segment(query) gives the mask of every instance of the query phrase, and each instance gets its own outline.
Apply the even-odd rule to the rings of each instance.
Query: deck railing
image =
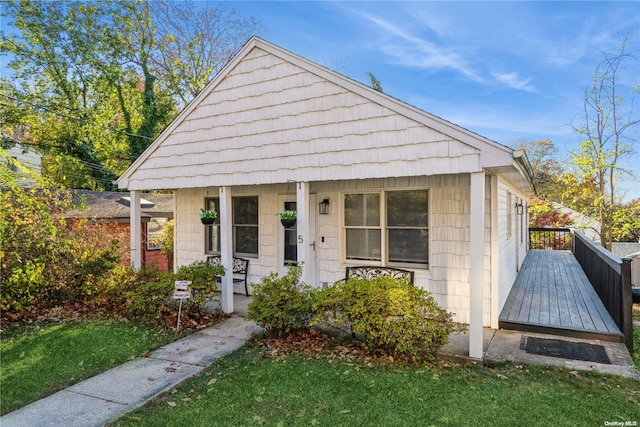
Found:
[[[632,301],[631,284],[631,258],[622,259],[592,241],[579,231],[567,228],[530,228],[529,245],[531,249],[566,250],[571,250],[580,265],[611,316],[625,337],[625,344],[632,352],[633,344]]]
[[[560,250],[572,250],[572,236],[571,229],[567,228],[529,228],[529,247],[533,249]]]

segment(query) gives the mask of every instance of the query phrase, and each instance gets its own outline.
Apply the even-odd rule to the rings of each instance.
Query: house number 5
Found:
[[[302,243],[304,242],[303,237],[303,235],[299,235],[298,238],[298,243]]]

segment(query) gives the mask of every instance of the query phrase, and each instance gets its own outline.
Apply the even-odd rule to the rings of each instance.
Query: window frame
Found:
[[[209,246],[210,240],[210,233],[212,233],[215,226],[218,231],[218,246],[220,243],[220,212],[219,208],[220,204],[220,197],[205,197],[204,202],[204,209],[211,209],[211,206],[209,202],[213,202],[217,212],[218,212],[218,216],[217,221],[213,224],[209,224],[205,225],[205,233],[204,237],[205,253],[207,255],[221,255],[221,251],[217,248],[213,249]]]
[[[255,195],[244,195],[240,196],[232,196],[232,229],[233,251],[233,256],[245,258],[259,258],[260,248],[259,218],[260,214],[260,209],[259,196]],[[252,224],[236,223],[236,216],[235,201],[238,199],[255,199],[256,203],[256,223]],[[237,251],[237,234],[238,228],[256,228],[256,253],[240,252]]]
[[[346,264],[357,264],[390,267],[401,267],[415,269],[429,270],[431,257],[431,242],[432,236],[430,232],[431,224],[431,192],[429,187],[412,187],[408,188],[353,190],[346,190],[341,192],[341,213],[340,217],[343,243],[342,245],[342,261]],[[388,200],[388,194],[398,192],[426,192],[426,207],[427,223],[425,227],[414,227],[390,226],[388,223],[388,212],[387,208]],[[425,229],[427,233],[427,239],[428,245],[426,253],[427,263],[420,263],[405,261],[390,261],[389,256],[390,249],[389,244],[390,239],[389,230],[398,230],[400,229]],[[375,194],[379,194],[379,224],[375,226],[366,225],[362,226],[350,226],[346,225],[346,196],[351,194],[358,195]],[[376,229],[380,231],[380,260],[372,260],[349,258],[347,252],[348,243],[347,240],[347,229]]]

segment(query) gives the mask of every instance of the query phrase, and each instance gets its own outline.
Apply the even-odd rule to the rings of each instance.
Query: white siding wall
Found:
[[[515,203],[523,199],[523,203],[526,207],[528,200],[521,194],[517,193],[515,189],[506,181],[499,179],[498,186],[498,220],[499,252],[499,310],[503,308],[516,276],[520,268],[528,250],[528,226],[526,213],[521,216],[516,214]],[[507,209],[511,209],[511,235],[508,234],[509,225],[507,221],[509,217]],[[509,192],[511,195],[511,202],[510,206],[507,205]]]
[[[317,194],[318,202],[326,197],[330,199],[329,215],[317,215],[317,254],[318,286],[325,282],[330,284],[344,277],[346,265],[343,252],[342,204],[344,192],[373,190],[427,188],[430,193],[429,229],[430,233],[430,269],[415,269],[415,285],[431,292],[442,306],[454,313],[456,321],[469,322],[469,239],[470,177],[466,174],[380,179],[336,181],[310,184],[310,191]],[[257,282],[263,276],[277,270],[279,244],[278,240],[280,224],[277,215],[277,195],[287,195],[287,185],[232,187],[232,195],[257,195],[259,199],[259,257],[250,261],[249,282]],[[199,210],[204,204],[204,197],[217,197],[217,187],[206,189],[176,190],[176,266],[186,265],[196,260],[206,259],[204,248],[205,242],[204,228],[199,219]],[[485,317],[485,325],[489,325],[490,315],[490,203],[490,190],[488,186],[486,203],[485,262]]]

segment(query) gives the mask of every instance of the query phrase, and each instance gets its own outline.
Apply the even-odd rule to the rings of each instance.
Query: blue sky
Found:
[[[602,57],[602,51],[616,52],[626,35],[629,53],[634,55],[619,76],[621,84],[640,84],[640,2],[382,2],[265,1],[261,2],[228,2],[228,6],[260,19],[266,30],[258,35],[273,43],[361,82],[369,84],[368,71],[372,72],[381,83],[385,93],[505,145],[516,147],[521,139],[532,141],[550,138],[556,145],[561,155],[582,142],[570,125],[580,123],[585,89]],[[640,197],[640,184],[628,182],[624,185],[636,197]],[[629,164],[640,178],[640,153]],[[636,129],[635,140],[640,141],[640,133]],[[634,115],[640,115],[639,104]]]

